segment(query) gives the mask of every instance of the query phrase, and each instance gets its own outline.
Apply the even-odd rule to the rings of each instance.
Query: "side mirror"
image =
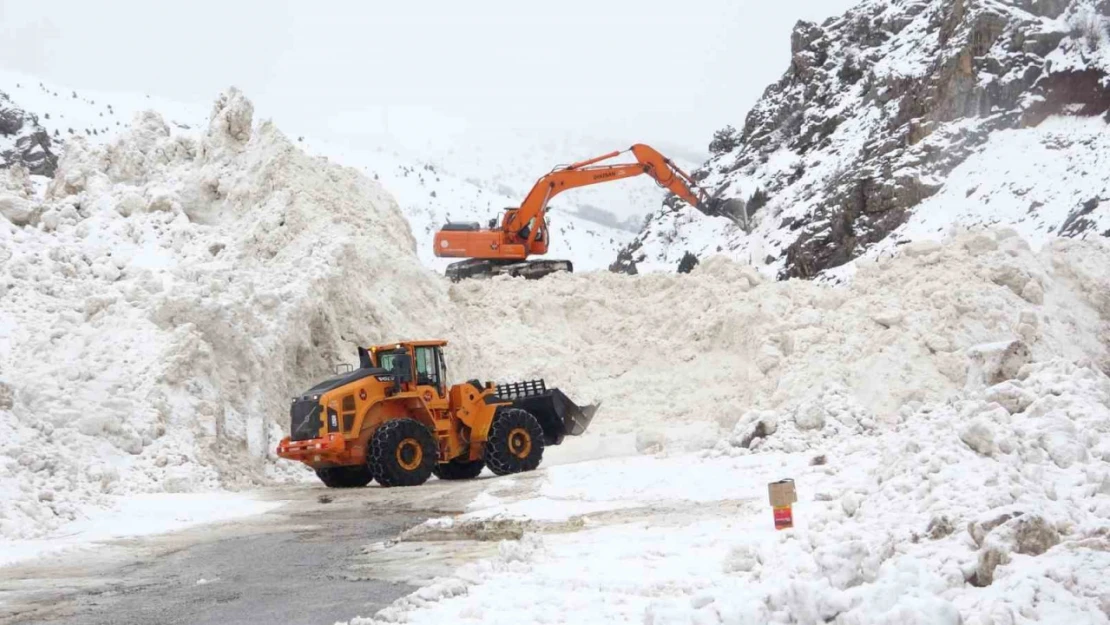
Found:
[[[372,367],[372,360],[368,351],[366,348],[359,346],[357,349],[359,358],[360,368],[367,369]]]

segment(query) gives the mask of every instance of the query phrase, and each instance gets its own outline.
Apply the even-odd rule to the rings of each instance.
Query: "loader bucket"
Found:
[[[512,402],[513,406],[524,409],[536,417],[544,431],[546,443],[556,445],[561,443],[565,435],[577,436],[585,433],[601,403],[579,407],[559,389],[547,389],[542,379],[526,382],[498,385],[497,392],[499,398]]]
[[[583,434],[591,423],[594,415],[600,407],[600,403],[588,405],[580,407],[573,402],[557,389],[553,392],[565,399],[566,411],[563,418],[566,430],[566,434],[576,436]]]

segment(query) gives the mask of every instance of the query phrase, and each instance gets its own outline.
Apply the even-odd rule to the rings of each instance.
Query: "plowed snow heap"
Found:
[[[414,240],[393,199],[362,174],[305,156],[268,122],[252,130],[252,104],[234,89],[216,101],[207,133],[198,140],[174,136],[158,114],[139,115],[128,133],[104,148],[90,148],[79,140],[70,143],[43,201],[33,198],[22,170],[0,171],[0,206],[20,207],[19,224],[0,218],[0,496],[0,537],[31,536],[80,515],[80,505],[127,492],[229,487],[261,482],[281,466],[266,461],[281,434],[289,396],[355,348],[344,340],[376,341],[417,333],[411,309],[445,299],[443,286],[414,262]],[[418,331],[434,330],[434,324],[423,320]]]
[[[1104,242],[1056,240],[1037,253],[1011,231],[964,234],[946,244],[914,243],[879,262],[862,261],[853,282],[839,288],[802,281],[766,282],[754,269],[711,256],[687,275],[573,274],[532,282],[505,278],[451,285],[419,265],[406,221],[381,187],[350,170],[304,156],[267,122],[252,130],[250,104],[234,90],[217,101],[208,133],[197,141],[173,136],[156,114],[141,115],[127,136],[101,150],[71,142],[45,200],[37,201],[11,171],[0,202],[25,207],[21,225],[0,219],[0,427],[0,496],[0,535],[31,536],[81,514],[80,505],[135,491],[231,488],[299,474],[271,454],[287,423],[287,399],[338,361],[352,362],[354,346],[402,338],[442,337],[451,341],[452,379],[500,380],[543,377],[583,403],[605,402],[587,437],[573,445],[586,455],[626,451],[756,449],[761,443],[787,449],[813,432],[833,438],[899,426],[918,407],[968,396],[1039,361],[1069,359],[1100,380],[1110,368],[1110,249]],[[1077,439],[1094,458],[1110,455],[1096,427]],[[953,423],[952,432],[990,450],[994,439]],[[758,436],[788,417],[779,435],[760,443]]]

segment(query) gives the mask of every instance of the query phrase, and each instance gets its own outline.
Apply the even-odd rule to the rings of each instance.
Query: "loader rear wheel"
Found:
[[[339,467],[316,469],[315,472],[319,479],[329,488],[354,488],[367,486],[373,479],[369,466],[349,466],[347,467]]]
[[[371,439],[368,451],[368,463],[373,476],[384,487],[402,486],[414,486],[422,484],[429,478],[437,460],[437,450],[435,440],[428,428],[410,417],[386,422],[377,429]]]
[[[484,460],[480,459],[475,461],[460,461],[456,460],[451,462],[436,465],[433,472],[440,480],[464,480],[476,478],[481,472],[485,465]]]
[[[484,454],[486,463],[495,475],[504,475],[534,470],[541,462],[544,449],[544,437],[542,428],[535,416],[522,409],[516,408],[507,408],[498,412],[492,423]]]

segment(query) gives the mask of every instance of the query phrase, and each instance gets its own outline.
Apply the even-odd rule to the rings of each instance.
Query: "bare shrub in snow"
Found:
[[[709,145],[708,149],[710,153],[715,155],[730,152],[740,145],[740,137],[738,132],[733,126],[729,125],[722,129],[715,131],[712,140]]]
[[[1082,41],[1086,47],[1088,52],[1095,52],[1102,48],[1110,35],[1107,31],[1107,20],[1100,16],[1093,8],[1085,6],[1072,13],[1068,20],[1071,36],[1075,39]]]

